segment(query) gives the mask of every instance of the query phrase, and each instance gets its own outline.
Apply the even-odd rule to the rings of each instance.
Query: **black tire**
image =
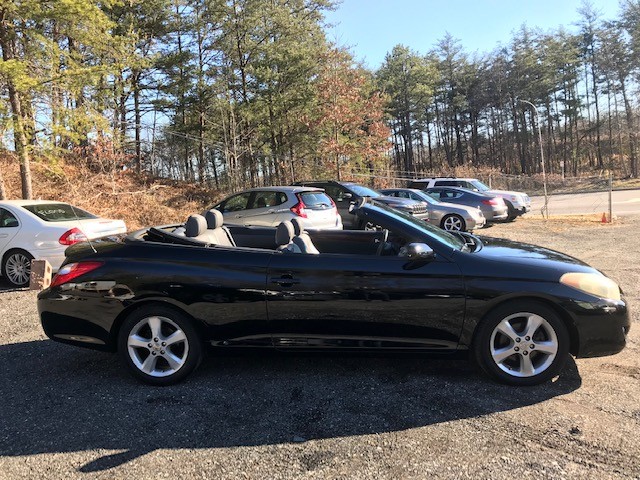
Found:
[[[203,352],[202,341],[191,320],[184,314],[174,309],[159,305],[149,305],[136,310],[125,319],[118,334],[118,351],[126,366],[135,377],[148,384],[159,386],[166,386],[180,382],[196,369],[201,361]]]
[[[498,382],[516,386],[530,386],[546,382],[558,375],[568,358],[570,338],[566,326],[555,311],[544,303],[528,300],[506,303],[494,309],[482,320],[475,333],[472,349],[474,360],[485,373]],[[502,329],[508,330],[504,322],[512,326],[509,335],[502,333]],[[540,326],[533,330],[539,319],[543,320]],[[531,337],[525,327],[534,333]]]
[[[450,214],[444,216],[441,222],[441,228],[447,231],[466,231],[466,223],[464,219],[460,216],[455,214]]]
[[[505,201],[506,204],[508,208],[508,216],[506,220],[504,221],[508,222],[512,222],[518,217],[518,213],[514,206],[509,202]]]
[[[13,286],[19,288],[27,287],[30,282],[31,261],[35,258],[26,251],[19,249],[12,249],[5,254],[2,260],[2,276]]]

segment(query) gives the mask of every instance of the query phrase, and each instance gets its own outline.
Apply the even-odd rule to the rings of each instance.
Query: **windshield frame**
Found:
[[[429,244],[435,250],[434,246],[431,241],[451,251],[467,251],[466,243],[458,237],[436,226],[430,224],[408,213],[393,208],[381,202],[373,200],[369,203],[365,203],[362,207],[366,215],[373,214],[373,216],[382,215],[386,217],[391,217],[392,223],[399,224],[402,229],[407,228],[414,233],[419,235],[412,235],[413,238],[420,237],[422,241]],[[380,225],[386,228],[390,227],[386,225]],[[383,210],[381,212],[376,209]]]

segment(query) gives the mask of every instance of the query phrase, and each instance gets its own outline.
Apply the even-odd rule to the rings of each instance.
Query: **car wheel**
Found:
[[[458,215],[450,214],[452,215],[447,215],[442,219],[441,224],[441,228],[447,231],[466,231],[466,224],[463,218]]]
[[[136,377],[146,383],[161,386],[174,384],[182,380],[198,366],[202,357],[202,347],[201,340],[191,321],[184,315],[172,309],[161,306],[148,306],[135,311],[125,320],[119,332],[118,347],[119,352],[126,365]]]
[[[479,326],[474,339],[473,350],[475,360],[484,372],[497,381],[512,385],[524,386],[540,384],[553,378],[559,373],[567,360],[569,349],[569,335],[563,322],[553,310],[544,304],[531,301],[504,304],[491,312]]]
[[[34,257],[27,252],[22,250],[11,250],[5,254],[2,265],[2,274],[10,284],[16,287],[24,287],[29,286],[31,269],[31,262]]]
[[[507,206],[508,210],[508,216],[506,220],[506,222],[512,222],[518,217],[518,213],[514,207],[510,202],[505,202]]]

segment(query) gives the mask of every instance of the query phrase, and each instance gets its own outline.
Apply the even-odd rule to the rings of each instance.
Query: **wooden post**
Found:
[[[42,290],[50,286],[52,277],[52,268],[50,264],[47,260],[32,260],[31,265],[31,269],[29,289],[32,290]]]

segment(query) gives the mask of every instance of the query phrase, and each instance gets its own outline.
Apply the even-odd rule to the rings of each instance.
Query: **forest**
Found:
[[[210,185],[226,192],[263,184],[285,184],[308,178],[347,178],[364,174],[403,178],[454,172],[460,167],[529,176],[540,172],[543,153],[548,173],[574,177],[611,173],[620,178],[638,177],[638,81],[640,77],[640,0],[621,0],[617,18],[605,18],[586,0],[571,25],[545,32],[531,26],[515,26],[511,38],[491,52],[467,52],[454,37],[445,33],[435,46],[392,46],[378,69],[365,68],[346,47],[332,43],[327,37],[325,14],[336,6],[331,0],[0,0],[0,124],[3,154],[13,157],[20,170],[23,198],[32,198],[30,166],[34,161],[55,165],[61,160],[83,163],[96,170],[128,170],[137,174]],[[0,170],[0,198],[7,198],[3,175]]]

